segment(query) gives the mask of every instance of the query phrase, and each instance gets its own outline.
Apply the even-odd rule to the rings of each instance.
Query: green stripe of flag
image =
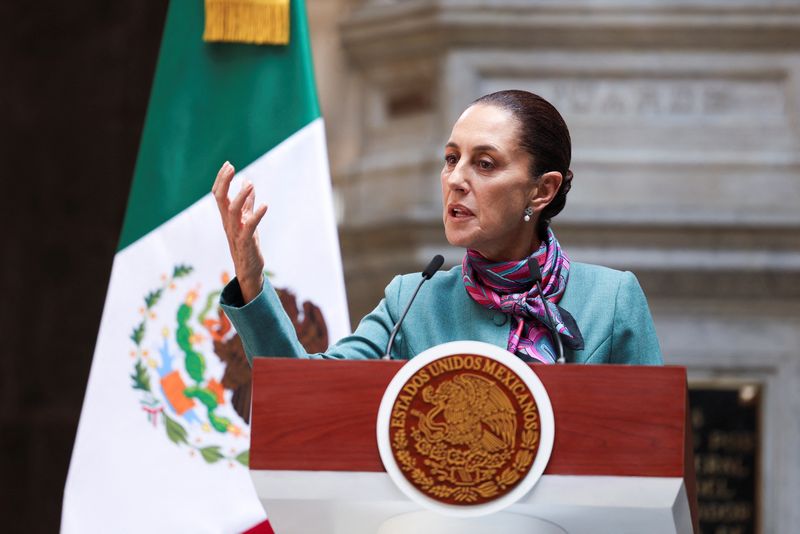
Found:
[[[218,169],[226,159],[241,169],[320,116],[316,93],[306,15],[302,1],[292,0],[290,45],[286,46],[259,46],[223,43],[206,43],[202,41],[204,21],[203,2],[196,0],[172,0],[168,11],[158,62],[118,249],[123,249],[186,208],[208,193]]]

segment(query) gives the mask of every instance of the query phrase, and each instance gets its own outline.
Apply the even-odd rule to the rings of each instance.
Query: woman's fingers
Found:
[[[253,235],[258,224],[266,211],[266,205],[262,204],[259,208],[259,211],[264,211],[258,218],[254,212],[255,198],[255,191],[252,187],[247,195],[247,196],[243,206],[242,219],[241,218],[244,230],[247,235]]]
[[[248,181],[243,184],[242,188],[228,207],[228,211],[229,217],[235,221],[240,222],[242,221],[242,211],[247,198],[253,190],[253,186],[251,182]]]
[[[257,226],[267,211],[266,205],[261,205],[254,212],[255,198],[255,191],[252,183],[246,180],[232,201],[229,197],[230,186],[235,174],[235,169],[229,162],[225,162],[218,172],[211,190],[221,214],[224,229],[236,273],[246,303],[253,299],[261,290],[264,261],[260,250],[258,236],[255,231]]]
[[[243,207],[243,219],[252,213],[254,205],[255,196],[255,192],[254,188],[251,188],[245,200]]]
[[[252,183],[246,181],[241,190],[230,204],[228,210],[231,221],[236,223],[236,227],[241,228],[243,236],[252,236],[256,228],[266,213],[268,208],[266,204],[262,204],[254,212],[255,198],[255,191]]]
[[[256,228],[268,210],[268,206],[265,204],[261,204],[258,209],[251,213],[247,220],[245,222],[245,227],[248,232],[252,234],[255,233]]]
[[[235,173],[233,165],[226,161],[219,170],[212,188],[212,194],[214,195],[220,210],[227,208],[228,202],[228,196],[230,184]]]

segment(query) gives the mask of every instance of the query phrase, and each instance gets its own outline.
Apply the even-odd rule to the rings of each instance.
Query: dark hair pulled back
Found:
[[[560,188],[551,202],[542,210],[537,223],[537,233],[540,239],[545,239],[552,218],[562,211],[565,206],[567,193],[570,191],[573,174],[569,169],[571,158],[571,139],[566,123],[554,106],[538,95],[522,90],[505,90],[483,96],[472,103],[493,105],[511,112],[519,122],[519,144],[531,155],[532,161],[530,172],[533,179],[538,180],[543,174],[553,171],[561,172],[563,178]]]

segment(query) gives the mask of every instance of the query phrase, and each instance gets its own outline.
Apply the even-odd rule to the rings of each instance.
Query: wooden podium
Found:
[[[533,369],[550,395],[555,421],[555,440],[550,461],[536,486],[506,512],[548,520],[569,533],[697,533],[696,494],[685,368],[602,365],[533,365]],[[405,361],[342,361],[259,358],[254,361],[250,466],[252,479],[276,534],[375,534],[393,517],[423,510],[395,486],[383,467],[378,450],[375,427],[379,405],[387,385]]]

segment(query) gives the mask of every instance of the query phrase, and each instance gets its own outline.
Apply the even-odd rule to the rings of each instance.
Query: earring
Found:
[[[523,218],[525,222],[529,222],[531,219],[532,214],[533,216],[533,211],[532,207],[527,207],[524,212],[524,216]]]

